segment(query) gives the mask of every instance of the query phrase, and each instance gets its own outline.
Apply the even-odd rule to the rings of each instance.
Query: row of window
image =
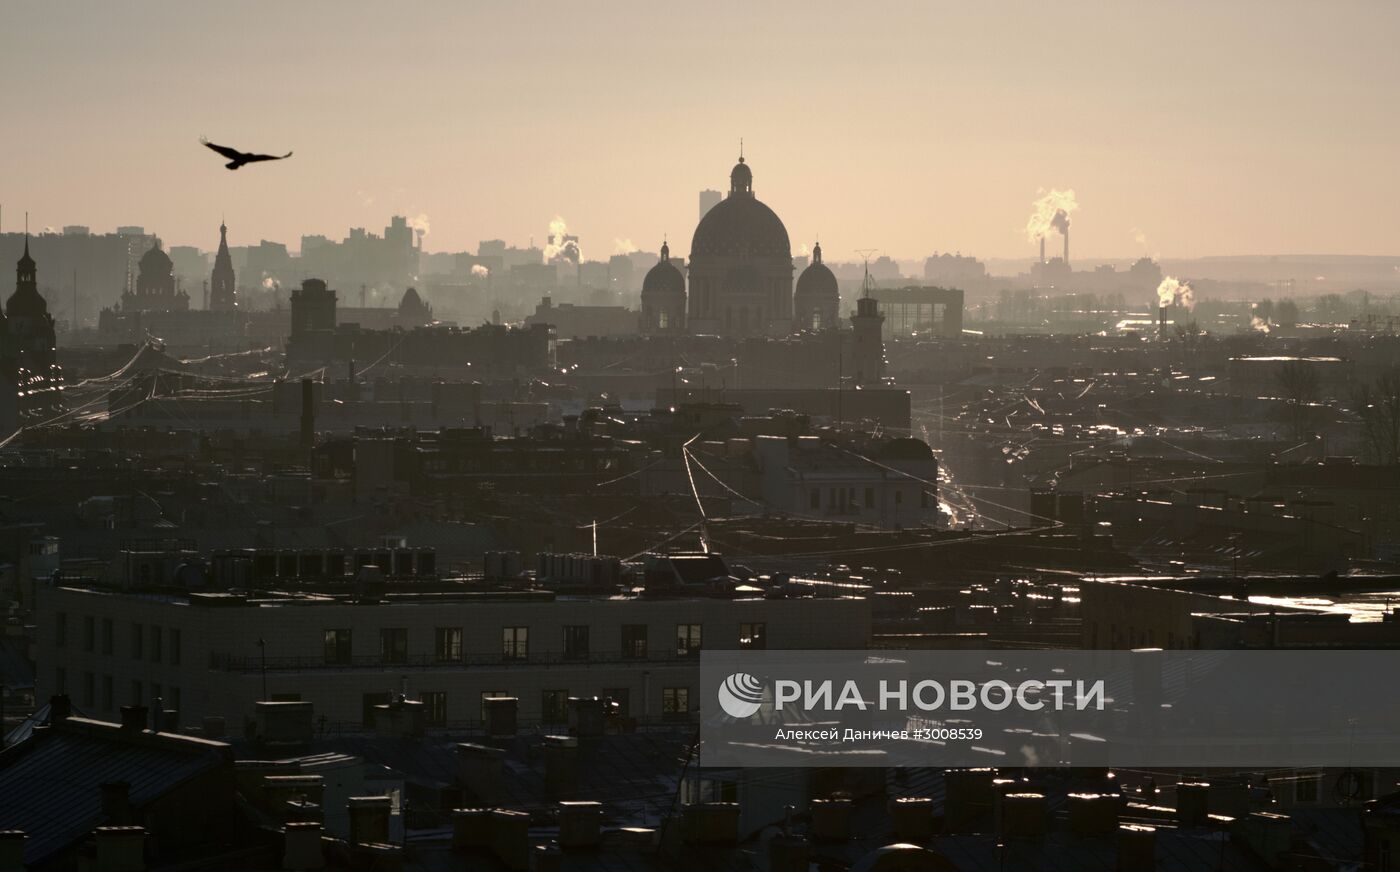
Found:
[[[179,628],[164,628],[154,624],[147,626],[137,622],[132,622],[129,629],[130,657],[136,660],[148,660],[153,663],[167,662],[172,665],[180,665],[182,653],[182,634]],[[84,652],[115,655],[115,621],[111,618],[103,618],[99,621],[94,616],[86,615],[82,619],[80,644]],[[68,646],[68,613],[59,611],[56,615],[55,645],[60,648]]]
[[[328,664],[348,664],[352,662],[352,630],[348,628],[323,629],[323,661]],[[448,663],[461,661],[463,657],[463,629],[459,627],[439,627],[434,630],[433,658],[438,662]],[[406,663],[409,655],[408,628],[380,628],[379,635],[379,658],[386,663]],[[621,626],[619,654],[625,659],[645,659],[648,655],[648,624],[627,624]],[[508,660],[528,660],[530,648],[530,629],[527,625],[502,627],[501,657]],[[564,625],[563,630],[563,657],[571,659],[586,659],[591,653],[591,631],[589,625]],[[690,656],[698,653],[702,647],[703,628],[701,624],[676,624],[675,649],[676,656]],[[746,622],[739,625],[738,646],[743,649],[761,649],[766,647],[766,623]]]
[[[828,488],[827,508],[832,510],[851,511],[861,508],[879,508],[876,499],[876,491],[874,487],[864,487],[864,503],[857,503],[855,487]],[[809,491],[809,509],[820,510],[822,506],[822,488],[814,488]],[[931,502],[929,490],[920,490],[922,508],[930,508]],[[895,489],[893,499],[895,506],[902,506],[904,497],[903,489]]]
[[[118,706],[115,696],[114,676],[108,674],[98,675],[91,671],[83,671],[80,691],[75,695],[79,705],[90,711],[115,712]],[[163,687],[159,682],[151,682],[148,687],[142,680],[131,680],[129,704],[153,707],[158,703],[166,709],[180,711],[182,695],[179,686]],[[55,673],[56,693],[71,695],[66,667],[57,667]]]
[[[568,721],[568,701],[570,694],[567,689],[548,689],[541,692],[541,722],[545,724],[562,724]],[[668,718],[683,718],[691,712],[691,695],[688,685],[661,688],[662,716]],[[425,722],[431,726],[442,726],[448,724],[448,697],[445,691],[424,691],[419,694],[419,700],[422,704]],[[625,717],[630,716],[630,694],[627,688],[603,689],[602,696],[616,703],[618,714]],[[375,706],[389,701],[388,694],[364,694],[364,724],[371,727]],[[484,722],[486,718],[487,699],[512,696],[507,691],[483,691],[480,695],[479,719]]]

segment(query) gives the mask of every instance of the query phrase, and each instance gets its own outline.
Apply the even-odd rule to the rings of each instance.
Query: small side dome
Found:
[[[660,259],[647,273],[643,280],[642,293],[648,296],[658,294],[685,295],[685,278],[670,258],[669,245],[663,242]]]

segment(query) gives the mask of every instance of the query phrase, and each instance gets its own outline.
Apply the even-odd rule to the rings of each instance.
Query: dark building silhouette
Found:
[[[697,227],[692,240],[689,269],[689,324],[691,332],[739,336],[787,334],[791,326],[793,267],[789,236],[783,223],[774,211],[754,196],[752,170],[741,156],[731,172],[731,187],[727,198],[708,211]]]
[[[852,360],[855,370],[852,376],[856,385],[868,385],[879,384],[884,376],[884,347],[882,336],[883,315],[879,312],[877,299],[867,295],[857,300],[857,311],[851,317],[854,335],[853,340]]]
[[[126,312],[146,312],[183,311],[189,310],[189,298],[187,293],[177,287],[172,260],[161,248],[158,240],[141,258],[134,287],[128,287],[121,297],[121,309]]]
[[[297,337],[306,333],[317,331],[334,331],[336,324],[336,292],[328,288],[325,281],[318,279],[307,279],[302,282],[301,288],[292,290],[290,305],[291,311],[291,337]]]
[[[16,392],[15,409],[20,415],[55,408],[60,405],[61,370],[57,364],[54,319],[38,289],[36,263],[26,247],[16,266],[16,287],[5,306],[4,317],[0,319],[0,368],[5,371],[0,380],[12,380]],[[8,402],[0,401],[0,418],[6,417]]]
[[[811,262],[798,277],[794,299],[794,330],[838,328],[840,300],[839,289],[836,277],[823,262],[820,243],[814,245]]]
[[[641,332],[648,334],[680,333],[685,331],[686,295],[685,279],[680,270],[671,260],[668,243],[663,242],[659,261],[647,273],[644,279],[641,294],[642,315],[641,320]]]
[[[433,319],[432,307],[422,299],[414,287],[410,287],[405,292],[398,307],[399,323],[403,326],[415,326],[430,323]]]
[[[220,242],[210,279],[209,309],[219,311],[231,311],[237,308],[237,300],[235,278],[232,261],[227,242],[227,228],[221,221],[220,232]]]

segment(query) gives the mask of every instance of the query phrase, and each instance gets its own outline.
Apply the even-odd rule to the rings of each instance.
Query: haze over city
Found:
[[[1192,3],[1143,6],[1070,1],[1051,4],[609,4],[594,8],[520,4],[419,3],[412,7],[250,3],[237,7],[177,3],[91,4],[8,3],[0,36],[0,64],[10,73],[0,110],[14,124],[0,155],[5,230],[17,230],[27,208],[34,226],[145,224],[173,244],[209,245],[209,226],[225,215],[242,239],[294,240],[404,214],[428,227],[425,250],[466,250],[485,237],[541,241],[555,215],[589,243],[585,257],[604,257],[629,244],[654,251],[663,234],[685,239],[695,226],[694,191],[720,188],[741,139],[760,175],[758,194],[788,215],[794,246],[829,239],[829,259],[865,247],[910,260],[937,249],[995,257],[1032,258],[1023,224],[1039,189],[1071,188],[1080,200],[1075,248],[1084,257],[1393,253],[1400,219],[1400,174],[1393,170],[1393,145],[1400,133],[1400,56],[1392,49],[1400,12],[1394,4]],[[201,135],[260,151],[296,150],[296,161],[235,174],[221,172],[195,144]]]
[[[1394,872],[1400,836],[1400,333],[1400,4],[1393,2],[608,2],[11,2],[0,9],[0,872]]]

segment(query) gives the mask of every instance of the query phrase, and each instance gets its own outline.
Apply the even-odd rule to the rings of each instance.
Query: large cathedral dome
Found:
[[[728,197],[711,208],[702,218],[692,238],[689,272],[689,321],[692,332],[728,335],[786,335],[792,324],[792,264],[790,240],[786,228],[775,212],[753,195],[753,171],[741,155],[730,175],[731,184]]]
[[[699,223],[693,237],[690,255],[741,256],[759,255],[791,257],[790,240],[784,224],[774,211],[752,195],[750,170],[741,158],[731,176],[731,195],[710,209]]]

